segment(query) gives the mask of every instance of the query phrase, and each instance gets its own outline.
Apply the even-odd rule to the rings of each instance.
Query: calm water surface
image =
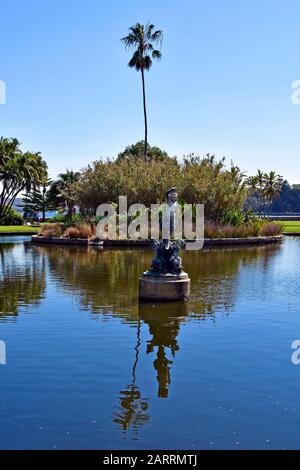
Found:
[[[291,363],[291,343],[300,337],[300,308],[299,287],[300,239],[288,239],[280,246],[202,251],[183,253],[184,265],[192,280],[192,296],[189,303],[157,305],[139,305],[137,301],[138,277],[151,264],[151,251],[101,251],[94,248],[38,247],[23,239],[1,237],[0,242],[0,339],[6,342],[8,364],[0,366],[0,448],[7,449],[239,449],[299,448],[300,406],[299,402],[300,368]]]

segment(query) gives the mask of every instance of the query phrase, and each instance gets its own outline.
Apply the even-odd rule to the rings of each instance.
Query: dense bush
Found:
[[[225,225],[227,224],[235,226],[241,226],[257,220],[254,215],[252,210],[251,208],[246,211],[246,212],[242,210],[235,210],[223,211],[220,216],[219,221],[220,222]]]
[[[49,223],[42,226],[38,234],[49,238],[55,237],[78,238],[92,238],[95,234],[95,227],[88,223],[84,223],[82,222],[72,226],[69,226],[64,223],[60,223],[56,222],[57,223]]]
[[[70,189],[74,198],[74,203],[78,204],[84,213],[95,214],[97,206],[103,203],[118,203],[118,198],[122,195],[127,196],[129,205],[136,203],[142,203],[148,207],[152,204],[163,202],[165,198],[165,193],[168,188],[175,185],[178,190],[180,201],[192,204],[201,203],[205,205],[205,215],[211,219],[218,220],[225,211],[242,209],[247,193],[240,170],[234,166],[227,170],[223,159],[217,162],[214,157],[209,155],[203,158],[192,155],[184,158],[183,162],[179,164],[176,159],[168,159],[161,161],[149,162],[145,163],[142,159],[133,159],[117,161],[96,161],[82,172],[79,181],[74,183]]]
[[[229,224],[222,225],[222,224],[215,222],[205,222],[205,238],[242,238],[258,236],[261,225],[260,223],[253,223],[245,224],[240,226],[236,226]]]
[[[243,238],[259,236],[272,236],[281,234],[283,228],[279,223],[274,223],[266,222],[260,219],[256,219],[241,225],[223,224],[218,222],[210,221],[205,222],[205,238]]]
[[[86,239],[91,238],[95,235],[95,232],[92,226],[88,224],[85,223],[80,225],[67,228],[67,229],[64,234],[64,237],[71,238],[82,238]]]
[[[281,234],[283,230],[283,225],[274,222],[270,222],[270,223],[264,223],[260,230],[260,235],[265,236],[273,236]]]
[[[11,208],[10,208],[7,214],[2,218],[1,217],[0,225],[6,225],[10,226],[17,225],[22,225],[24,224],[24,220],[21,214],[17,211]]]
[[[67,216],[62,214],[58,214],[54,216],[49,219],[48,220],[49,223],[64,223],[66,219]]]
[[[49,220],[49,223],[60,223],[64,224],[65,227],[68,227],[73,226],[79,223],[82,223],[84,218],[81,214],[75,214],[71,215],[67,214],[58,214],[54,216]]]

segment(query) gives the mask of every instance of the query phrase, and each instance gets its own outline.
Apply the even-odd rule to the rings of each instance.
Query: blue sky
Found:
[[[150,143],[162,147],[172,155],[180,156],[192,152],[203,154],[208,152],[231,159],[249,174],[255,173],[257,168],[268,171],[274,169],[293,183],[300,182],[300,152],[299,147],[300,105],[293,105],[291,99],[291,83],[300,78],[299,44],[300,40],[300,2],[296,0],[225,0],[154,0],[150,1],[122,0],[2,0],[0,36],[1,60],[0,79],[5,81],[7,89],[6,105],[0,105],[0,135],[17,137],[23,144],[24,150],[41,151],[49,166],[50,175],[54,177],[67,168],[76,170],[101,157],[114,156],[126,146],[144,137],[140,75],[126,66],[130,57],[119,40],[133,23],[150,21],[164,30],[163,57],[159,63],[155,63],[146,77]]]

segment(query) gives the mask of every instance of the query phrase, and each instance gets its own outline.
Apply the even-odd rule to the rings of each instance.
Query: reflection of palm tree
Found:
[[[147,414],[148,406],[147,399],[143,398],[136,384],[136,368],[138,363],[140,342],[140,322],[139,320],[137,330],[137,343],[135,349],[135,359],[132,370],[132,383],[124,390],[120,392],[120,406],[114,413],[113,421],[121,427],[123,431],[128,431],[132,427],[137,432],[140,425],[141,425],[150,419]]]
[[[168,393],[169,385],[171,382],[170,367],[173,362],[172,360],[167,359],[164,346],[158,346],[157,354],[157,358],[153,362],[154,367],[157,372],[157,379],[159,384],[158,393],[158,398],[168,398]]]

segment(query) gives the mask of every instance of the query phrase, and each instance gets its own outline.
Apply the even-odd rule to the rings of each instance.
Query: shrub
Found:
[[[219,223],[209,221],[205,223],[205,237],[210,238],[238,238],[251,237],[258,236],[261,225],[260,221],[256,221],[253,223],[246,224],[239,226],[230,225],[230,224],[223,225]]]
[[[66,217],[67,216],[62,214],[58,214],[49,219],[49,223],[65,223]]]
[[[64,228],[63,224],[59,223],[50,223],[42,226],[41,230],[39,231],[39,235],[41,235],[50,238],[54,237],[58,237],[62,236],[64,229]]]
[[[83,216],[80,214],[67,215],[67,214],[58,214],[51,218],[49,222],[52,223],[60,223],[64,224],[65,228],[76,226],[79,224],[82,224],[83,220]]]
[[[241,226],[245,224],[253,223],[257,220],[253,213],[253,211],[250,207],[245,213],[243,210],[232,210],[222,211],[219,221],[224,225],[228,224],[230,225],[237,226]]]
[[[225,211],[242,210],[248,192],[243,181],[243,176],[240,170],[234,167],[227,169],[223,160],[217,161],[211,154],[202,158],[190,155],[180,163],[173,159],[161,161],[150,161],[146,163],[141,158],[117,161],[109,161],[100,160],[93,163],[81,172],[80,179],[72,185],[72,189],[76,203],[88,213],[95,212],[99,204],[106,203],[118,203],[119,196],[126,195],[128,199],[128,205],[139,202],[150,208],[151,204],[164,202],[165,198],[165,191],[172,186],[177,187],[181,203],[195,204],[200,203],[205,204],[205,215],[211,219],[218,220]]]
[[[283,229],[283,225],[274,222],[271,222],[263,224],[260,230],[260,235],[265,236],[273,236],[281,234]]]
[[[22,225],[24,224],[24,220],[21,214],[17,211],[11,208],[8,213],[8,214],[4,216],[1,220],[0,225],[6,225],[10,226],[15,225]]]
[[[68,227],[64,234],[65,237],[70,238],[92,238],[94,235],[94,231],[91,225],[87,224],[83,223],[85,224],[77,225],[79,226]]]
[[[72,227],[75,226],[75,227],[80,226],[84,223],[84,217],[80,214],[75,214],[71,215],[67,215],[65,218],[64,224],[66,228]]]
[[[64,236],[68,238],[81,238],[80,236],[80,232],[79,228],[75,227],[70,227],[64,232]]]

